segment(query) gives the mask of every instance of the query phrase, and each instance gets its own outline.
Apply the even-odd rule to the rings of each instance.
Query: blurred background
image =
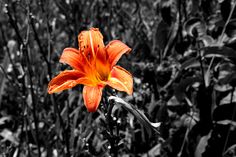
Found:
[[[76,0],[0,0],[0,157],[71,157],[95,156],[104,157],[194,157],[236,157],[236,95],[235,91],[236,79],[236,21],[235,0]],[[134,79],[134,92],[132,96],[107,88],[98,111],[94,113],[87,112],[82,99],[82,86],[78,85],[72,89],[64,91],[58,94],[48,95],[47,90],[48,82],[61,71],[71,68],[58,62],[64,48],[71,47],[78,48],[78,35],[82,30],[86,30],[91,27],[97,27],[103,35],[105,44],[114,39],[120,40],[133,49],[129,55],[124,55],[118,63],[132,74]],[[110,104],[106,101],[110,95],[117,95],[137,108],[145,114],[151,122],[162,122],[158,132],[146,128],[138,121],[137,117],[119,105]]]

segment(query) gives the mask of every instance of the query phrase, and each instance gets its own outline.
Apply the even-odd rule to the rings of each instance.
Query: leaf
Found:
[[[122,99],[118,97],[112,96],[110,96],[108,100],[110,101],[112,100],[116,102],[116,104],[118,104],[122,106],[123,107],[137,118],[146,128],[150,132],[152,130],[157,131],[155,132],[159,133],[158,130],[158,129],[161,123],[160,122],[158,123],[154,123],[150,122],[144,114],[144,113],[139,110],[131,104],[130,104],[126,102]]]
[[[208,145],[208,140],[210,139],[212,132],[211,131],[207,134],[208,135],[202,136],[197,145],[196,149],[194,153],[194,157],[202,157],[202,153],[204,153],[206,149],[206,148]]]
[[[181,70],[186,70],[190,68],[195,68],[200,67],[200,64],[199,60],[195,57],[193,58],[191,58],[182,63],[181,68]]]
[[[214,39],[210,36],[206,35],[203,36],[198,38],[198,40],[202,41],[204,45],[204,46],[208,47],[209,46],[213,46],[214,42],[215,43]]]
[[[199,123],[199,117],[198,113],[195,113],[193,112],[189,114],[183,114],[180,118],[180,122],[181,120],[182,125],[191,130],[193,127],[194,126],[195,126],[198,121]]]
[[[233,119],[234,109],[236,104],[235,102],[231,103],[229,102],[231,101],[226,102],[228,103],[222,104],[214,109],[212,117],[213,120],[217,122],[225,120],[236,121],[236,117],[235,116],[233,120],[232,117]],[[234,92],[234,97],[236,97],[236,94],[235,96],[236,92],[235,94]],[[231,95],[230,93],[229,95]]]
[[[158,26],[157,29],[155,37],[155,45],[159,46],[157,48],[161,50],[164,49],[166,44],[168,40],[168,36],[170,29],[168,24],[163,21],[161,21]]]
[[[13,157],[18,157],[19,152],[19,148],[16,148],[15,153],[14,151]]]
[[[219,92],[224,92],[232,90],[233,87],[228,84],[224,85],[220,85],[216,84],[214,87],[215,90]]]
[[[0,133],[0,137],[1,135],[3,137],[3,141],[7,140],[11,142],[16,145],[19,145],[19,140],[14,136],[13,132],[12,132],[9,130],[7,129],[2,130]]]
[[[197,18],[193,18],[189,20],[184,24],[184,28],[188,35],[193,36],[191,37],[204,36],[206,33],[206,27],[205,23],[203,23],[201,19]]]
[[[227,21],[228,18],[231,10],[232,9],[232,5],[233,1],[231,0],[220,0],[222,1],[220,7],[222,17],[224,21]],[[231,18],[235,18],[236,12],[235,10],[234,10]]]
[[[165,48],[163,52],[162,51],[163,57],[164,58],[166,57],[168,53],[170,53],[172,49],[175,44],[175,41],[177,37],[177,35],[179,28],[179,23],[180,25],[179,20],[180,20],[179,16],[181,15],[177,14],[176,15],[176,21],[172,24],[171,29],[171,31],[169,33],[168,40],[165,46]]]
[[[215,47],[207,47],[203,48],[204,52],[203,50],[203,56],[206,57],[219,57],[225,59],[226,59],[226,58],[231,60],[235,62],[236,62],[236,52],[231,48],[225,46],[219,47],[213,46]]]
[[[233,156],[233,153],[235,156],[236,152],[236,144],[234,144],[228,148],[223,154],[224,157],[228,157]]]
[[[157,144],[148,151],[148,153],[146,153],[143,155],[141,156],[144,157],[156,157],[161,155],[161,144],[159,143]]]
[[[218,80],[219,85],[226,85],[224,86],[228,85],[227,89],[228,88],[231,87],[232,89],[232,86],[235,86],[235,81],[236,83],[235,77],[235,73],[231,73],[234,71],[236,71],[236,66],[233,64],[226,62],[228,63],[226,63],[219,65],[219,69],[218,67],[219,71],[218,78],[219,82]]]
[[[225,125],[230,125],[234,127],[235,129],[236,127],[236,122],[231,120],[223,120],[215,122],[218,124]]]
[[[11,120],[11,117],[10,116],[7,116],[0,118],[0,125],[6,124],[5,123],[5,121],[7,121]]]
[[[176,96],[173,96],[168,100],[167,105],[168,106],[177,106],[181,105],[176,98]]]
[[[229,84],[234,87],[236,86],[236,74],[235,73],[231,73],[227,75],[223,78],[218,81],[222,84]]]
[[[231,39],[235,39],[236,33],[236,19],[231,19],[227,26],[227,28],[225,32],[229,38],[230,37]]]
[[[186,95],[185,93],[187,88],[188,87],[192,85],[197,82],[201,82],[201,78],[197,77],[188,77],[184,79],[180,81],[180,82],[175,89],[175,95],[178,101],[180,102],[185,99]]]
[[[209,87],[211,79],[211,72],[210,74],[211,70],[210,67],[212,66],[209,66],[207,70],[204,74],[204,79],[206,88],[207,87]]]
[[[236,66],[233,64],[228,62],[226,63],[221,64],[218,66],[219,72],[218,80],[219,79],[225,78],[228,74],[232,73],[232,71],[236,71]]]
[[[229,94],[222,99],[220,100],[219,105],[224,105],[230,103],[231,99],[231,92],[229,92]],[[236,92],[234,91],[233,96],[233,98],[232,102],[236,102]]]
[[[228,42],[227,40],[227,43],[224,45],[226,46],[235,50],[236,50],[236,39],[235,38],[231,38],[231,40],[230,38]]]

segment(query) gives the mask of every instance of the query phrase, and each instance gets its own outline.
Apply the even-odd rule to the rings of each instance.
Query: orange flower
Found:
[[[65,48],[61,56],[60,61],[61,62],[69,64],[74,70],[65,70],[55,77],[49,82],[48,89],[48,93],[50,94],[74,87],[78,84],[84,84],[83,92],[83,96],[85,105],[88,111],[95,112],[97,109],[101,100],[103,88],[108,85],[120,91],[124,91],[131,95],[133,91],[133,79],[131,74],[120,66],[115,65],[124,53],[128,53],[132,50],[126,45],[118,40],[114,40],[110,42],[107,46],[104,45],[103,40],[103,36],[97,28],[90,28],[90,30],[81,32],[78,37],[79,49],[71,48]]]

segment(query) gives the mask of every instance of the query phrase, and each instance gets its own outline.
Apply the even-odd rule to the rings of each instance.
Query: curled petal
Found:
[[[69,65],[73,68],[81,71],[81,72],[85,70],[84,67],[84,66],[86,63],[82,55],[79,50],[78,50],[74,48],[65,48],[63,51],[62,56],[61,54],[60,62],[65,63]]]
[[[118,62],[118,61],[124,53],[129,53],[131,50],[127,45],[122,42],[118,40],[114,40],[112,41],[106,46],[106,50],[108,55],[108,59],[112,67],[113,66]]]
[[[77,84],[92,85],[92,83],[88,78],[84,77],[84,74],[76,70],[67,70],[62,72],[51,80],[48,85],[48,93],[50,94],[62,91],[63,90],[71,88],[77,85]]]
[[[103,37],[98,28],[90,28],[90,30],[86,31],[82,31],[79,35],[78,37],[79,47],[81,51],[82,52],[86,54],[87,57],[89,55],[94,58],[97,53],[99,48],[101,48],[105,47],[104,43],[103,42]],[[92,52],[92,54],[88,54],[91,52]]]
[[[124,91],[128,93],[130,96],[133,92],[133,79],[131,74],[123,68],[119,66],[116,66],[112,69],[109,80],[108,79],[107,84],[113,88],[114,88],[120,91]]]
[[[102,95],[102,91],[103,87],[99,86],[84,86],[83,91],[83,93],[84,103],[86,107],[89,112],[95,112],[97,109],[101,100]]]

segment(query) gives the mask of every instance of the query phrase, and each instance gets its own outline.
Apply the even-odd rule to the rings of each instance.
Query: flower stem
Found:
[[[110,104],[108,105],[107,106],[107,110],[105,111],[107,111],[105,115],[108,129],[109,133],[108,132],[109,137],[108,135],[108,140],[110,144],[110,146],[111,154],[114,156],[112,157],[116,157],[118,156],[118,152],[117,139],[118,133],[116,136],[114,133],[114,121],[112,115],[112,110],[115,104],[115,102],[113,101],[108,101],[108,99],[107,100],[106,98],[106,103],[104,104]],[[105,94],[105,96],[107,99],[107,94]],[[117,134],[117,131],[116,132]]]

